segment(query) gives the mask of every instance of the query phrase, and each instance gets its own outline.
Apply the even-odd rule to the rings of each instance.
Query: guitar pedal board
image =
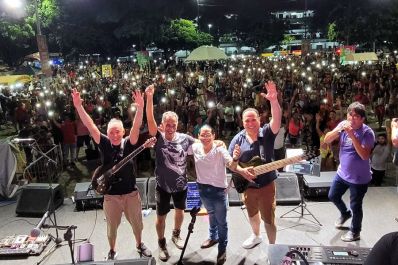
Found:
[[[41,254],[44,249],[47,245],[50,240],[50,237],[46,235],[42,235],[38,237],[31,237],[27,235],[14,235],[12,236],[8,236],[0,240],[0,256],[20,256],[37,255]]]
[[[357,248],[333,246],[315,246],[293,245],[268,245],[268,257],[271,265],[280,265],[286,254],[290,251],[295,250],[300,252],[307,260],[311,265],[334,265],[341,264],[352,265],[363,264],[367,257],[371,249],[369,248]],[[291,264],[298,265],[305,264],[298,255],[293,253],[291,256],[292,262]]]

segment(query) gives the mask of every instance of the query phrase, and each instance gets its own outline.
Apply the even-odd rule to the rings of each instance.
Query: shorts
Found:
[[[173,204],[175,209],[185,210],[186,207],[187,189],[186,189],[182,191],[173,193],[169,193],[165,191],[158,186],[156,186],[156,191],[155,195],[156,201],[156,209],[157,215],[162,216],[167,214],[170,210],[170,199],[172,196],[173,200]]]
[[[243,194],[243,201],[246,207],[249,217],[253,217],[260,211],[261,218],[265,223],[273,225],[275,224],[276,195],[275,181],[272,182],[265,186],[258,189],[252,188],[247,189]]]

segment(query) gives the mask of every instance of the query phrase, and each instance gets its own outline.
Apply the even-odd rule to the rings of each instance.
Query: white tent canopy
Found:
[[[345,61],[377,61],[378,59],[377,54],[373,52],[367,52],[363,53],[354,53],[346,55]]]
[[[226,60],[227,58],[226,54],[220,49],[216,47],[210,46],[200,46],[191,52],[191,54],[187,57],[186,62],[197,61],[209,61],[222,60]]]

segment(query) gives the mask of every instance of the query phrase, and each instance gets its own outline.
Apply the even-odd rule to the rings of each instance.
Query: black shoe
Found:
[[[164,238],[159,240],[158,239],[159,251],[159,256],[158,256],[161,261],[166,262],[169,258],[170,256],[167,249],[166,243],[166,239]]]
[[[115,252],[115,251],[111,249],[111,251],[110,249],[106,258],[106,260],[115,260],[117,256],[117,252]]]
[[[173,230],[172,237],[172,242],[175,244],[178,249],[183,249],[184,245],[184,243],[180,236],[180,230]]]
[[[137,246],[137,251],[140,255],[140,257],[144,256],[145,257],[152,257],[152,254],[150,250],[145,246],[143,242],[141,242],[139,246],[138,248]]]
[[[344,223],[349,219],[353,216],[352,215],[350,211],[348,214],[340,216],[335,222],[335,226],[336,228],[340,228],[343,227]]]
[[[202,249],[209,248],[217,244],[218,242],[218,240],[207,239],[207,240],[202,243],[201,246]]]
[[[218,253],[217,258],[217,263],[215,264],[220,265],[221,265],[225,263],[226,259],[226,252],[225,250],[223,251]]]

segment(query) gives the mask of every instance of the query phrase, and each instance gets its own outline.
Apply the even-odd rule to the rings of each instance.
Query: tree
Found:
[[[171,48],[172,50],[187,49],[193,49],[199,46],[213,43],[213,38],[210,34],[198,30],[196,25],[193,21],[184,19],[171,20],[169,26],[164,27],[161,42],[165,46]]]
[[[334,22],[328,24],[328,28],[327,35],[329,40],[331,41],[335,41],[337,38],[336,23]]]
[[[0,58],[9,65],[14,65],[18,62],[20,58],[29,53],[37,51],[37,46],[35,36],[36,21],[35,10],[35,0],[30,0],[25,7],[26,12],[26,16],[21,18],[16,18],[12,17],[12,13],[0,17]],[[50,26],[55,17],[59,14],[59,12],[56,0],[42,0],[38,6],[41,25],[45,29]]]
[[[287,45],[291,43],[291,42],[295,40],[295,37],[291,35],[285,34],[283,38],[282,43],[283,45]]]

